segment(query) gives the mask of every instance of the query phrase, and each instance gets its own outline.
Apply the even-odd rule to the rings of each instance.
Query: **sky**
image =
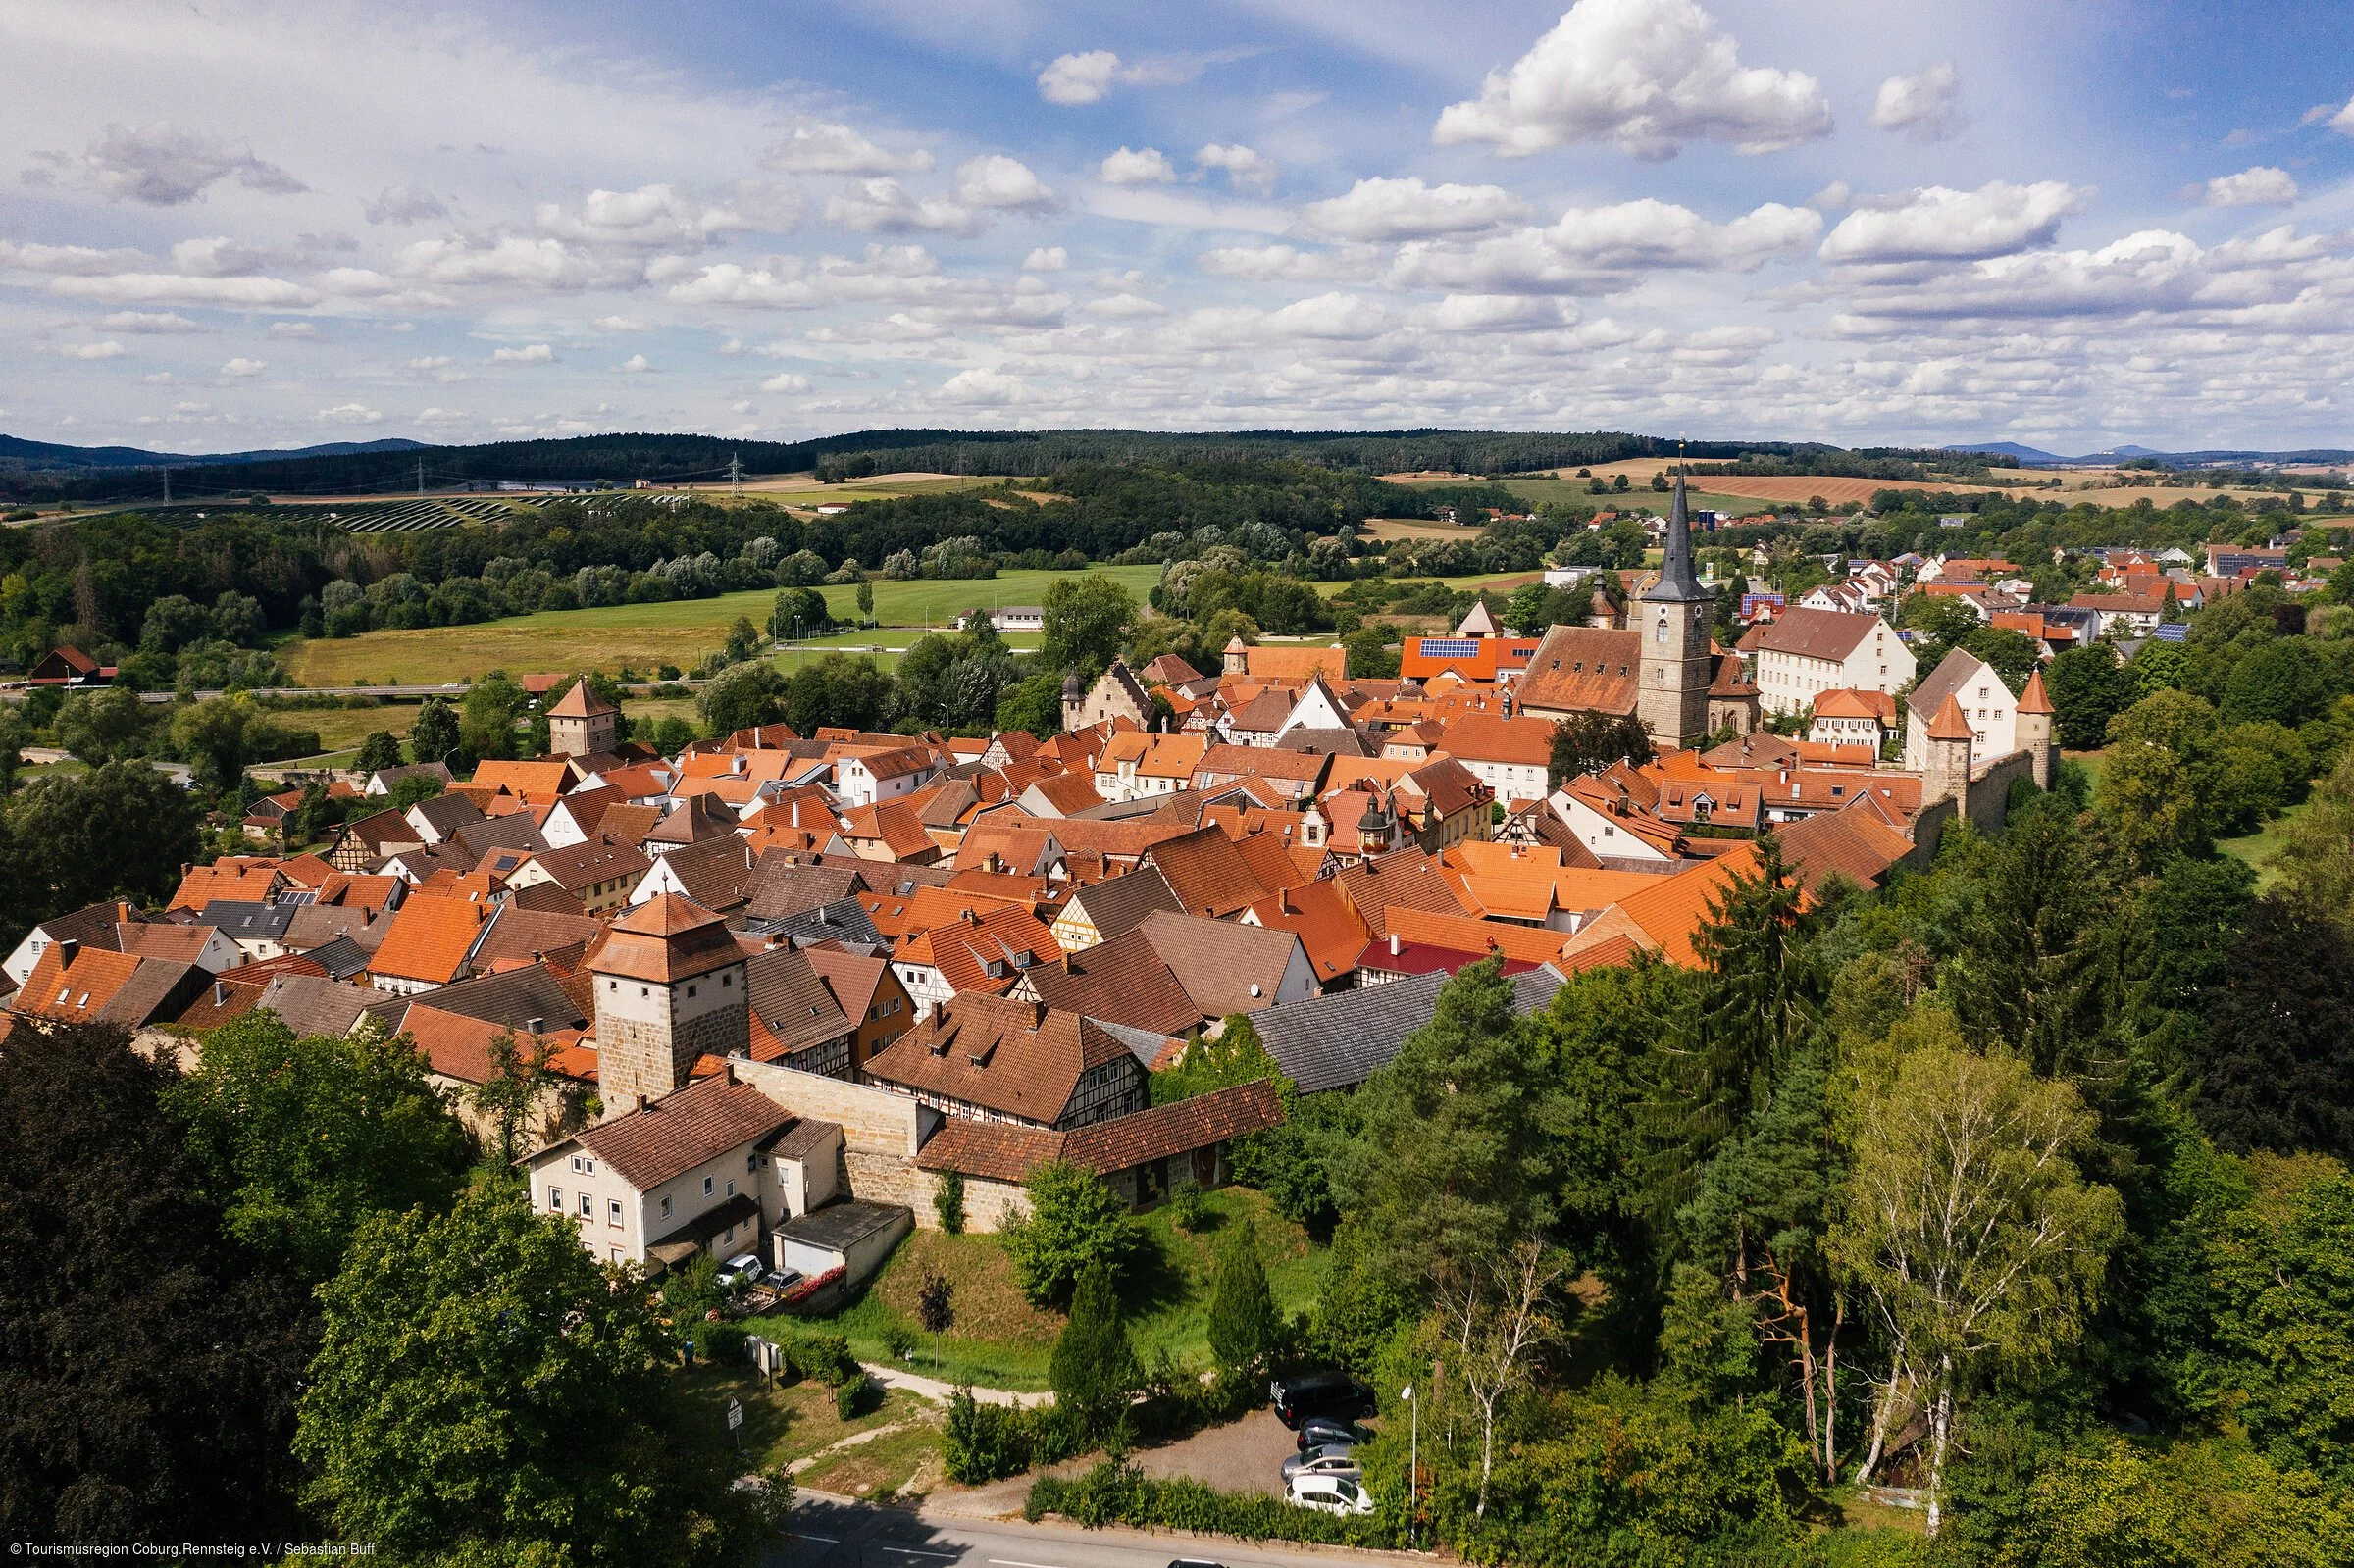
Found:
[[[0,430],[28,439],[201,452],[398,436],[444,443],[640,430],[788,439],[882,427],[1592,430],[1868,444],[2014,440],[2051,449],[2354,446],[2354,6],[2313,3],[1739,0],[1200,1],[1180,6],[1032,0],[408,4],[0,0]]]

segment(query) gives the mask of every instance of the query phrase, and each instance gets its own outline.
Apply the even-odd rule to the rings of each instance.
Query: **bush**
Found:
[[[1104,1462],[1073,1482],[1043,1475],[1033,1485],[1024,1507],[1024,1518],[1034,1522],[1050,1511],[1089,1529],[1114,1523],[1230,1536],[1250,1541],[1280,1540],[1379,1548],[1403,1544],[1394,1511],[1380,1507],[1372,1516],[1343,1517],[1306,1510],[1263,1493],[1224,1493],[1192,1479],[1157,1481],[1146,1478],[1133,1467]]]
[[[942,1230],[951,1236],[962,1235],[965,1227],[965,1184],[961,1172],[949,1171],[940,1178],[935,1188],[934,1205]]]
[[[794,1378],[808,1377],[831,1386],[840,1386],[859,1373],[858,1365],[849,1352],[846,1338],[839,1334],[807,1332],[792,1333],[780,1340],[788,1373]]]
[[[1025,1411],[1015,1406],[982,1403],[974,1397],[969,1388],[958,1388],[951,1396],[944,1430],[944,1458],[947,1476],[961,1485],[974,1486],[1019,1474],[1031,1465],[1031,1435]]]
[[[1024,1292],[1037,1304],[1067,1303],[1080,1277],[1092,1267],[1103,1267],[1115,1284],[1143,1239],[1123,1201],[1096,1174],[1070,1162],[1056,1161],[1040,1166],[1025,1183],[1030,1212],[1002,1230],[1002,1242]]]
[[[706,1324],[696,1336],[699,1341],[699,1347],[709,1360],[715,1363],[731,1363],[745,1360],[745,1346],[749,1337],[746,1331],[734,1324]]]
[[[846,1423],[880,1403],[878,1386],[862,1370],[839,1384],[834,1391],[835,1403],[838,1417]]]
[[[1208,1210],[1204,1195],[1199,1185],[1189,1179],[1178,1183],[1169,1194],[1167,1205],[1171,1222],[1179,1229],[1189,1234],[1199,1233],[1208,1221]]]
[[[914,1330],[904,1323],[895,1319],[886,1324],[882,1336],[885,1346],[892,1359],[901,1361],[909,1360],[918,1344],[918,1337]]]

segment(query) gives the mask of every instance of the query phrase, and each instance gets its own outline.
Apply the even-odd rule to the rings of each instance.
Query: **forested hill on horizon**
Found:
[[[476,482],[541,481],[619,483],[721,479],[736,460],[747,475],[809,472],[831,481],[907,471],[995,476],[1045,476],[1076,463],[1152,459],[1161,461],[1278,457],[1375,473],[1440,471],[1494,476],[1673,454],[1680,445],[1672,438],[1612,431],[1544,433],[1465,430],[1158,432],[1110,430],[1030,431],[883,429],[782,443],[694,434],[623,433],[455,446],[385,442],[295,454],[250,453],[251,461],[146,454],[143,464],[94,463],[86,454],[134,449],[56,447],[0,436],[0,497],[99,502],[147,498],[170,468],[176,494],[259,492],[278,497],[380,492],[413,487],[445,488]],[[1844,449],[1814,443],[1740,440],[1680,442],[1695,461],[1767,460],[1803,472],[1906,481],[1925,480],[1930,468],[1983,467],[1984,459],[1924,450],[1886,448]]]

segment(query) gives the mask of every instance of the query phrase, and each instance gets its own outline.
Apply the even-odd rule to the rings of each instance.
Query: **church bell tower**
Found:
[[[1696,579],[1683,476],[1678,472],[1672,497],[1659,581],[1631,609],[1630,624],[1641,630],[1640,686],[1636,711],[1656,747],[1683,749],[1695,745],[1708,734],[1708,692],[1714,675],[1709,640],[1714,597]]]

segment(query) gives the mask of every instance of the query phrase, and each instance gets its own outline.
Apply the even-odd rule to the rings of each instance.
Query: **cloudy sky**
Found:
[[[1384,429],[1424,425],[1878,441],[2017,439],[2053,447],[2354,444],[2354,11],[2341,2],[1777,0],[1205,1],[1164,7],[1073,0],[838,0],[471,5],[1,0],[0,430],[35,439],[205,451],[394,435],[464,441],[619,430],[704,430],[777,439],[884,426]]]

